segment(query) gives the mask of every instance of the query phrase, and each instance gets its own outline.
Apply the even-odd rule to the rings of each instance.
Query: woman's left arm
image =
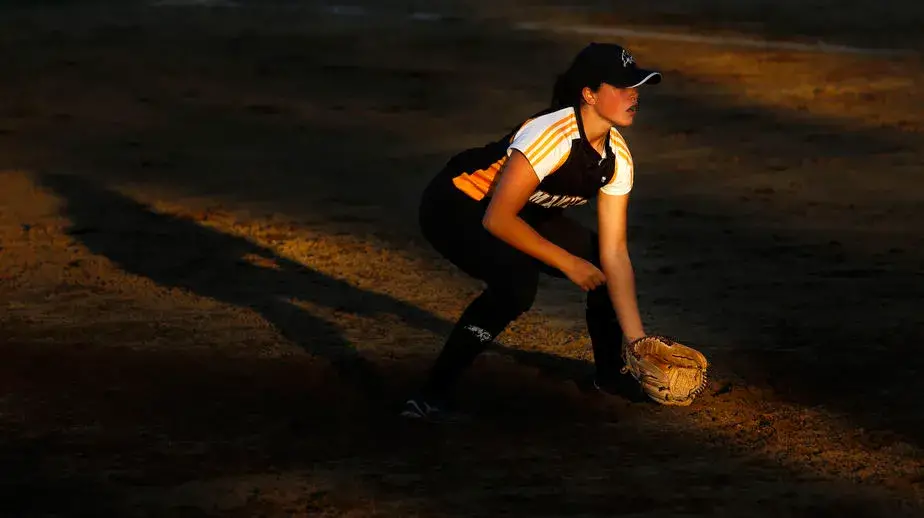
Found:
[[[607,281],[607,289],[626,340],[631,341],[645,336],[645,334],[638,307],[634,272],[628,252],[627,241],[627,210],[629,194],[613,195],[601,193],[598,198],[598,228],[601,266]]]

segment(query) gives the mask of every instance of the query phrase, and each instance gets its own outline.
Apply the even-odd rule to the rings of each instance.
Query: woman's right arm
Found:
[[[526,157],[519,151],[514,149],[501,170],[496,188],[482,221],[484,228],[503,241],[549,265],[560,270],[570,279],[584,290],[590,290],[605,282],[604,274],[589,262],[570,253],[544,238],[518,215],[539,183],[539,179]]]

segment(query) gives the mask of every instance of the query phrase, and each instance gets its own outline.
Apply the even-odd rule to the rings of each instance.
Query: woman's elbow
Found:
[[[497,218],[491,211],[487,211],[484,215],[481,221],[482,227],[492,234],[495,233],[497,226]]]
[[[504,228],[507,228],[507,225],[510,218],[506,215],[502,213],[498,213],[494,211],[488,210],[482,218],[482,226],[490,233],[496,235],[502,232]]]

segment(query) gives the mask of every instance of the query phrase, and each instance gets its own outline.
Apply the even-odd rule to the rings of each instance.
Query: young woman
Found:
[[[489,342],[534,304],[540,272],[568,278],[586,292],[586,321],[593,348],[596,386],[602,391],[614,392],[620,371],[622,340],[632,341],[646,335],[637,306],[634,275],[626,243],[626,220],[628,197],[634,181],[633,160],[625,141],[616,128],[632,125],[638,109],[639,86],[660,83],[661,73],[638,68],[629,51],[615,44],[592,43],[580,51],[555,84],[551,107],[526,120],[499,140],[480,148],[466,150],[453,157],[425,189],[418,214],[423,235],[438,252],[466,273],[486,283],[486,289],[467,307],[453,328],[419,395],[407,400],[402,416],[439,419],[451,399],[455,383]],[[588,229],[563,215],[564,209],[586,203],[594,195],[598,203],[598,233]]]

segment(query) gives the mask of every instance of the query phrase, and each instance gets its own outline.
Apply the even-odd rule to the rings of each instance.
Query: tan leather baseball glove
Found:
[[[622,369],[622,373],[630,373],[640,384],[646,395],[653,400],[663,405],[686,406],[690,405],[698,394],[706,388],[708,363],[704,355],[697,350],[660,335],[650,335],[624,345],[622,354],[625,365]]]

